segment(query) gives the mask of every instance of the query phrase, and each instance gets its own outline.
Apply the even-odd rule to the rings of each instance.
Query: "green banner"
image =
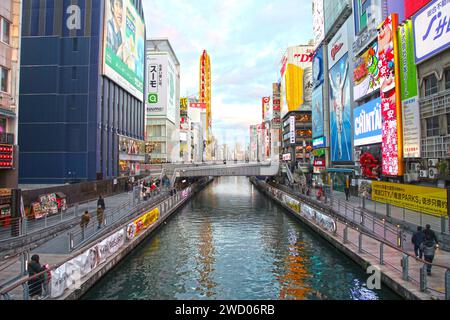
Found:
[[[412,21],[408,19],[403,25],[398,28],[399,50],[400,71],[401,93],[401,101],[409,99],[418,95],[417,70],[415,65],[414,56],[414,40],[413,36]]]

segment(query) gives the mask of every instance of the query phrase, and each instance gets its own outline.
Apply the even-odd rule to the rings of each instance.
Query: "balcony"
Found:
[[[422,139],[421,154],[423,158],[428,159],[433,158],[437,159],[450,158],[450,135],[445,136],[439,136],[426,138]]]
[[[420,107],[420,113],[421,119],[435,116],[444,115],[450,112],[450,89],[443,91],[429,96],[423,97],[419,99]]]
[[[0,135],[0,143],[3,144],[8,144],[13,145],[14,143],[14,134],[8,133],[3,133],[1,134]]]

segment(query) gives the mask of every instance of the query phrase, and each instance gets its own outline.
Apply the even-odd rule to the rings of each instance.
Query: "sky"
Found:
[[[212,77],[212,125],[214,134],[220,143],[232,144],[238,142],[244,145],[249,142],[249,125],[261,123],[262,117],[261,97],[272,95],[272,83],[279,81],[280,61],[286,48],[293,45],[306,44],[312,37],[312,0],[221,0],[143,0],[147,31],[147,38],[168,38],[181,64],[181,96],[198,95],[199,58],[205,48],[211,57]]]

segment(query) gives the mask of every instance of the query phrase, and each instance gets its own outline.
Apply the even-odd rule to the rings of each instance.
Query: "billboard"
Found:
[[[415,62],[417,64],[438,53],[449,47],[450,39],[450,35],[448,21],[450,18],[450,1],[434,0],[424,7],[412,17],[413,23],[415,54]]]
[[[324,0],[314,0],[312,1],[313,13],[313,32],[315,45],[317,46],[323,41],[325,34],[324,8],[324,3],[323,5]]]
[[[323,53],[324,49],[322,45],[316,49],[313,60],[313,76],[314,88],[315,88],[323,83],[324,79],[324,68]]]
[[[355,35],[358,35],[369,28],[376,28],[382,20],[382,1],[384,5],[385,0],[353,0],[354,18],[355,31]],[[401,1],[395,0],[393,0],[399,2]]]
[[[404,5],[404,9],[405,19],[409,19],[413,15],[420,9],[428,3],[431,1],[429,0],[405,0],[403,1],[402,1]]]
[[[417,71],[414,60],[414,51],[412,21],[408,20],[398,28],[400,76],[401,87],[400,92],[402,104],[403,142],[404,158],[420,158],[421,144],[420,115],[418,93]]]
[[[380,84],[381,84],[380,94],[381,98],[383,127],[382,132],[382,153],[383,157],[382,170],[382,175],[393,176],[398,176],[403,174],[402,149],[403,151],[402,137],[401,110],[399,84],[399,71],[397,41],[397,16],[394,14],[387,17],[380,27],[378,37],[379,61]]]
[[[359,146],[373,144],[382,142],[382,128],[381,107],[381,103],[380,99],[375,99],[361,106],[355,108],[353,112],[354,136],[354,147]]]
[[[379,73],[378,64],[378,42],[376,41],[371,44],[369,48],[354,60],[353,79],[354,86],[353,87],[354,96],[354,100],[357,100],[379,89],[380,85]]]
[[[402,208],[431,215],[438,217],[447,216],[447,190],[442,188],[425,187],[407,184],[403,184],[372,181],[372,200],[379,202],[386,203]]]
[[[313,100],[312,107],[312,129],[313,135],[311,137],[316,138],[324,136],[324,116],[323,111],[324,113],[323,102],[323,84],[313,91],[313,95],[312,100]]]
[[[262,120],[265,122],[270,120],[270,97],[263,97],[262,100]]]
[[[348,40],[350,28],[350,26],[352,23],[351,19],[347,19],[347,20],[328,44],[328,64],[330,70],[349,50],[349,44]]]
[[[116,1],[112,8],[111,1],[105,1],[105,17],[103,49],[103,74],[118,84],[131,94],[141,101],[143,101],[144,89],[145,40],[145,26],[143,20],[130,0],[125,0],[121,1]]]
[[[329,72],[330,86],[329,90],[330,94],[330,133],[331,139],[330,143],[331,151],[331,158],[332,162],[351,162],[353,157],[352,142],[351,106],[350,95],[350,82],[348,73],[349,69],[348,53],[346,53],[334,66]]]
[[[329,32],[331,28],[344,11],[347,8],[351,9],[351,1],[349,0],[324,0],[324,12],[325,30],[325,34],[326,36]]]

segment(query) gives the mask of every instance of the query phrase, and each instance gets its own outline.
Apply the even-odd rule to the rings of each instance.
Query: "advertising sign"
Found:
[[[323,40],[325,35],[325,31],[324,10],[324,6],[323,4],[324,0],[314,0],[312,1],[313,11],[313,26],[314,42],[316,46],[320,44]]]
[[[131,240],[138,236],[142,231],[150,227],[151,226],[158,220],[159,216],[159,210],[160,209],[156,208],[148,212],[128,225],[127,230],[127,238]]]
[[[380,91],[382,110],[383,129],[382,130],[382,175],[397,176],[403,174],[402,150],[403,150],[400,102],[399,87],[398,66],[398,53],[396,49],[397,45],[397,16],[394,14],[387,17],[380,27],[378,38],[379,60],[379,68],[381,89]]]
[[[450,29],[448,25],[450,17],[450,2],[445,0],[434,0],[412,17],[413,24],[415,53],[415,62],[417,64],[438,53],[447,48],[448,48],[450,41]]]
[[[350,101],[349,68],[348,53],[338,61],[330,71],[329,75],[330,81],[330,114],[331,158],[332,162],[351,162],[353,157],[352,142],[351,106]]]
[[[353,80],[354,84],[353,88],[354,92],[354,99],[357,100],[375,91],[380,88],[380,83],[378,65],[378,44],[376,40],[367,50],[354,60]]]
[[[314,221],[320,226],[326,230],[330,232],[335,232],[337,227],[336,222],[330,217],[322,213],[307,205],[303,204],[302,203],[301,210],[301,215],[308,219]]]
[[[290,142],[291,144],[295,144],[296,140],[295,120],[295,116],[291,116],[290,119]]]
[[[349,0],[324,0],[325,34],[326,35],[328,34],[331,28],[347,7],[351,9],[351,5]]]
[[[431,215],[438,217],[447,216],[447,190],[442,188],[425,187],[407,184],[403,184],[373,181],[372,184],[372,199],[377,202],[386,203],[402,208]]]
[[[350,25],[352,20],[348,19],[333,38],[328,45],[328,58],[329,70],[348,52],[349,48],[348,40],[349,32],[349,23]]]
[[[324,67],[323,54],[324,50],[322,45],[316,49],[313,60],[313,74],[314,88],[315,88],[323,83],[324,79]]]
[[[324,135],[324,116],[323,111],[324,113],[323,106],[323,86],[321,85],[313,91],[313,95],[312,97],[313,101],[312,106],[312,138],[316,138],[320,137]]]
[[[378,143],[382,143],[382,126],[381,107],[381,103],[380,99],[375,99],[359,107],[355,108],[353,113],[354,125],[354,146],[358,146]]]
[[[359,35],[363,30],[367,30],[368,27],[377,27],[381,21],[382,13],[381,4],[382,0],[353,0],[354,15],[355,25],[355,35]],[[395,0],[399,2],[401,1]]]
[[[283,201],[286,205],[297,213],[301,213],[300,212],[301,205],[300,202],[292,198],[285,194],[283,194]]]
[[[420,115],[418,95],[417,70],[415,66],[412,21],[408,20],[398,28],[399,50],[400,77],[401,91],[400,90],[402,105],[403,140],[404,158],[420,158],[421,144]]]
[[[262,118],[264,122],[269,121],[270,119],[270,97],[263,97],[262,100]]]
[[[167,69],[167,65],[168,63],[166,55],[149,55],[147,58],[147,74],[147,115],[158,115],[158,116],[166,114],[167,95],[168,90]]]
[[[145,26],[143,21],[138,12],[130,0],[114,1],[114,7],[111,6],[112,1],[105,1],[105,19],[103,49],[103,74],[118,84],[139,100],[143,102],[144,86],[145,41]]]
[[[326,146],[326,138],[324,137],[321,137],[313,139],[313,147],[314,149],[325,148]]]
[[[407,0],[403,1],[402,1],[404,5],[405,18],[408,19],[413,15],[420,9],[428,3],[431,1],[429,0],[413,0],[415,1],[408,0],[410,1]]]

